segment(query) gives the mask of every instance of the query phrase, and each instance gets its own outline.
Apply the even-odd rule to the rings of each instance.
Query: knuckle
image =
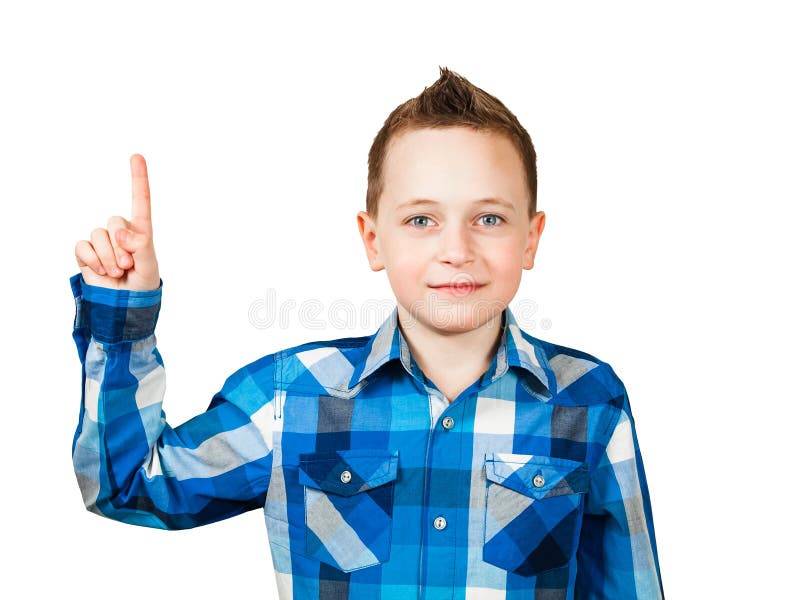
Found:
[[[76,244],[75,248],[75,252],[76,256],[80,256],[84,258],[90,258],[96,255],[94,249],[90,243],[85,240],[81,240]]]

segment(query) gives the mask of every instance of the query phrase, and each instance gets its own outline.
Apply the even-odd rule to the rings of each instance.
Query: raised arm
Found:
[[[72,449],[74,467],[86,508],[103,516],[138,525],[171,529],[187,528],[214,522],[263,505],[269,483],[272,459],[271,434],[274,360],[271,354],[236,371],[212,397],[208,410],[174,429],[167,422],[162,406],[165,390],[165,365],[156,346],[155,327],[160,309],[162,288],[152,245],[147,178],[142,157],[131,159],[134,179],[134,206],[132,219],[119,226],[132,232],[133,242],[114,246],[108,237],[96,235],[77,255],[81,271],[69,278],[77,309],[72,330],[82,367],[80,414]],[[111,259],[123,262],[127,252],[130,261],[126,276],[113,275]],[[107,275],[98,274],[101,263]]]

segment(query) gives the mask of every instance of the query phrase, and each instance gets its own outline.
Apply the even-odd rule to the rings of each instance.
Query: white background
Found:
[[[368,148],[390,110],[437,80],[439,64],[448,67],[502,100],[530,132],[539,156],[539,208],[548,216],[534,271],[526,271],[515,302],[536,302],[538,311],[520,323],[533,335],[589,352],[611,363],[628,388],[647,470],[665,591],[670,598],[785,598],[796,583],[797,356],[796,225],[798,194],[798,22],[786,2],[470,3],[294,3],[291,9],[239,2],[4,3],[0,13],[0,189],[2,200],[4,379],[2,466],[3,597],[141,598],[181,593],[188,597],[277,597],[265,527],[259,510],[197,530],[166,532],[118,524],[84,511],[69,456],[80,396],[80,364],[71,335],[74,305],[67,278],[77,271],[73,245],[114,214],[130,215],[129,155],[138,151],[148,160],[156,247],[165,288],[157,338],[167,369],[166,415],[174,426],[203,410],[229,373],[260,356],[301,342],[373,333],[378,321],[333,327],[326,311],[339,299],[357,306],[369,299],[394,300],[384,274],[369,270],[354,218],[365,202]],[[318,329],[300,321],[296,307],[284,326],[256,327],[247,311],[271,291],[284,306],[317,298],[325,308]]]

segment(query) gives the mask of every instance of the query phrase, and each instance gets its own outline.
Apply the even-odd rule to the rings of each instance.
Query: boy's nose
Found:
[[[458,227],[444,228],[440,236],[439,254],[438,258],[440,262],[446,262],[456,266],[470,262],[474,259],[471,241],[469,234],[464,228]]]

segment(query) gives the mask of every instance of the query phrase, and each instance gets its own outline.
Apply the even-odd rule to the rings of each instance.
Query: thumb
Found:
[[[131,253],[133,253],[140,249],[145,245],[146,237],[145,235],[136,233],[124,228],[119,228],[115,233],[116,241],[121,248]]]

